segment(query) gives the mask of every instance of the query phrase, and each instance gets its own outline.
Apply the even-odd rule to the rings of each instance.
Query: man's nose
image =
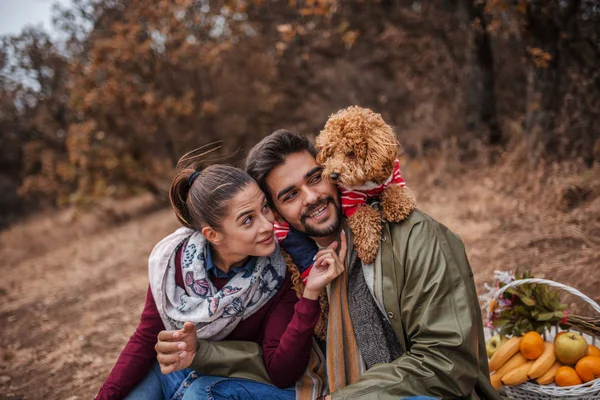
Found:
[[[311,189],[307,189],[305,195],[305,201],[306,205],[310,205],[316,203],[318,200],[320,196],[319,197],[319,193]]]

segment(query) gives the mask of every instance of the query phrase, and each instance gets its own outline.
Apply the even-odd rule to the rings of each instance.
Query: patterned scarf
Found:
[[[180,228],[157,244],[149,257],[149,273],[151,290],[163,323],[168,330],[181,329],[187,320],[196,324],[197,338],[218,341],[228,336],[240,322],[253,314],[268,302],[276,293],[284,279],[286,268],[285,262],[278,247],[269,257],[259,257],[251,274],[241,272],[231,278],[221,290],[217,290],[207,275],[204,252],[206,240],[199,232],[186,228]],[[181,264],[184,280],[184,289],[176,284],[175,278],[177,250],[184,245]]]

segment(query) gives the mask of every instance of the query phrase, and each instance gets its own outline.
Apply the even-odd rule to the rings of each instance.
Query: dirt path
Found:
[[[2,265],[2,286],[5,292],[0,298],[0,324],[3,328],[0,343],[2,355],[0,376],[11,378],[0,387],[1,398],[43,399],[92,398],[110,370],[123,346],[137,325],[144,301],[147,284],[147,257],[154,244],[178,225],[170,210],[163,210],[120,226],[65,243],[38,256],[34,253],[24,261]]]
[[[96,233],[88,227],[83,234],[76,235],[57,218],[45,222],[49,228],[36,238],[36,220],[0,234],[0,258],[4,261],[0,267],[0,327],[0,399],[87,399],[92,398],[112,367],[120,351],[136,327],[144,301],[147,284],[146,261],[153,244],[178,226],[170,210],[161,210],[111,228],[104,228]],[[438,188],[419,192],[420,208],[441,221],[461,236],[466,244],[478,286],[492,278],[493,269],[513,269],[516,265],[529,266],[536,273],[574,286],[600,301],[600,241],[593,234],[600,225],[600,215],[591,211],[600,209],[599,199],[584,205],[580,212],[568,215],[561,221],[546,221],[538,215],[513,217],[515,202],[498,193],[491,184],[478,183],[461,186],[460,192]]]

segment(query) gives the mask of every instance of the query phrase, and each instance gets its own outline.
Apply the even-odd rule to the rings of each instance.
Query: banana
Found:
[[[501,380],[507,373],[524,364],[528,361],[519,351],[499,369],[491,375],[490,380],[494,388],[498,390],[502,384]]]
[[[536,359],[530,370],[528,371],[528,375],[529,379],[533,379],[541,377],[546,372],[551,368],[556,360],[556,357],[553,344],[548,342],[543,343],[545,347],[544,351],[540,357]]]
[[[507,373],[501,378],[502,385],[511,386],[518,385],[525,382],[529,379],[527,374],[532,365],[533,365],[534,361],[528,361],[524,364],[523,364]]]
[[[495,371],[501,367],[512,357],[519,351],[519,348],[522,337],[513,337],[510,339],[496,351],[490,360],[489,364],[489,368],[491,372]]]
[[[491,375],[490,380],[491,383],[494,388],[494,389],[499,390],[502,385],[501,378],[495,373]]]
[[[536,380],[537,383],[541,385],[545,385],[550,384],[554,381],[557,370],[563,365],[560,362],[556,361],[551,367],[549,370]]]

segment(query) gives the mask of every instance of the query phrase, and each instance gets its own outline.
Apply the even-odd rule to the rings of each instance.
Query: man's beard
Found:
[[[342,212],[341,207],[334,199],[331,195],[321,199],[316,203],[310,206],[306,212],[300,217],[300,223],[305,233],[313,237],[325,237],[337,233],[341,225],[341,216]],[[327,206],[330,202],[335,208],[333,219],[328,226],[320,228],[312,226],[305,221],[311,213],[323,206]]]

